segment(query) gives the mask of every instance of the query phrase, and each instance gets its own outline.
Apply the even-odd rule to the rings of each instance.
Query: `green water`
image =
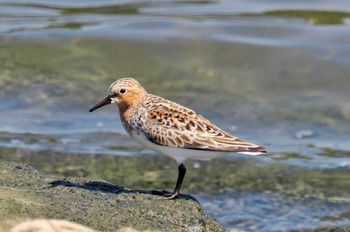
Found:
[[[208,212],[227,227],[251,231],[257,228],[261,231],[301,230],[349,224],[349,153],[350,109],[348,88],[350,84],[348,63],[350,51],[349,36],[349,4],[340,0],[330,3],[293,2],[193,1],[159,3],[117,4],[106,0],[98,3],[85,1],[79,3],[40,1],[20,2],[0,2],[0,159],[26,162],[46,173],[59,176],[86,176],[137,189],[172,189],[177,173],[176,162],[139,146],[127,136],[120,122],[117,110],[111,106],[92,114],[87,112],[96,102],[105,97],[109,84],[120,77],[131,76],[139,80],[149,92],[165,97],[192,108],[229,132],[266,147],[270,153],[262,157],[248,157],[232,154],[221,159],[208,162],[187,161],[188,172],[182,190],[197,197]],[[247,206],[236,212],[242,204]],[[301,214],[292,214],[297,209]],[[267,220],[255,220],[263,217]]]

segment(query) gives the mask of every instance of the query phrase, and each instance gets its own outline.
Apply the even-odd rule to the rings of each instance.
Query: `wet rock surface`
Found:
[[[99,231],[115,231],[120,228],[130,226],[139,230],[182,231],[224,231],[223,227],[216,221],[207,216],[199,204],[191,197],[185,195],[174,201],[160,200],[159,192],[138,190],[132,190],[103,181],[93,181],[83,178],[75,178],[55,179],[41,174],[35,169],[30,166],[19,163],[0,161],[0,221],[18,218],[52,218],[72,221]]]

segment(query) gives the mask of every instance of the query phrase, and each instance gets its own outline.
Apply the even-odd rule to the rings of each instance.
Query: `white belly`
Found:
[[[159,145],[151,142],[141,133],[142,134],[137,134],[136,132],[132,132],[131,136],[139,143],[150,149],[158,152],[168,156],[176,160],[178,164],[182,163],[185,159],[202,160],[211,160],[211,159],[219,157],[226,154],[226,152],[220,152],[201,150],[189,149],[173,147]]]

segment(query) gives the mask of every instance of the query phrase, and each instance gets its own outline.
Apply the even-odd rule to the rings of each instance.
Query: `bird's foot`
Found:
[[[179,197],[180,193],[178,192],[171,193],[167,191],[163,191],[162,194],[159,195],[163,196],[158,198],[160,200],[173,200]]]
[[[167,194],[163,195],[163,197],[159,199],[168,200],[173,200],[179,197],[180,193],[176,192],[172,194]]]

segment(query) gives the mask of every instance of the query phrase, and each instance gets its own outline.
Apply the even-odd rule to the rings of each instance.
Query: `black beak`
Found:
[[[99,108],[100,108],[106,105],[111,104],[112,101],[110,96],[107,96],[107,97],[99,102],[88,111],[91,112],[92,112]]]

